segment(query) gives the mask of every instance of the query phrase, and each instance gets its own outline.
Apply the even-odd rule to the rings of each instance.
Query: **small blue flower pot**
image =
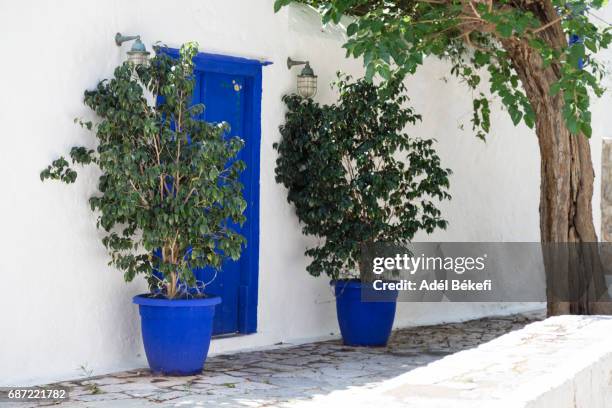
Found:
[[[147,358],[151,371],[156,374],[171,375],[193,375],[202,372],[208,352],[212,334],[212,328],[215,306],[221,302],[221,298],[217,296],[206,298],[172,300],[159,298],[153,298],[148,295],[138,295],[133,298],[133,302],[139,305],[143,342]]]
[[[345,345],[356,346],[385,346],[389,339],[392,329],[396,308],[398,291],[386,291],[376,294],[376,301],[362,301],[362,289],[364,285],[360,281],[352,280],[338,280],[330,282],[335,289],[337,315],[341,334]]]

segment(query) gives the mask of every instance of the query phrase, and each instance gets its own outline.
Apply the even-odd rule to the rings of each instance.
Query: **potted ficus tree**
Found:
[[[238,259],[245,239],[231,227],[232,223],[242,224],[245,220],[243,213],[246,207],[239,176],[245,167],[244,162],[234,159],[244,144],[240,137],[226,138],[226,125],[207,123],[197,118],[203,112],[204,106],[191,104],[194,83],[192,59],[197,52],[197,43],[187,43],[181,47],[179,59],[172,58],[159,49],[147,66],[134,66],[127,62],[116,68],[113,78],[101,81],[95,89],[85,92],[85,104],[99,116],[97,123],[78,121],[83,126],[95,132],[97,148],[73,147],[70,153],[72,164],[95,165],[100,169],[99,192],[88,200],[96,215],[98,227],[106,231],[102,240],[111,257],[110,264],[123,271],[126,281],[132,281],[137,274],[143,274],[149,282],[150,293],[133,297],[140,310],[143,339],[149,364],[153,372],[176,375],[187,375],[202,371],[210,342],[214,309],[221,299],[205,293],[205,287],[195,279],[193,269],[207,267],[220,268],[224,258]],[[41,173],[41,179],[56,179],[68,183],[73,183],[78,175],[67,160],[60,157]]]
[[[354,81],[349,77],[340,74],[336,86],[340,96],[336,104],[322,105],[295,95],[284,96],[287,109],[285,124],[280,127],[281,140],[274,145],[279,154],[276,164],[276,180],[288,189],[288,201],[294,205],[305,234],[321,238],[320,244],[304,252],[312,260],[306,270],[313,276],[328,275],[335,289],[338,320],[344,342],[349,345],[378,346],[387,344],[395,315],[397,292],[387,293],[383,301],[368,302],[361,298],[361,289],[372,277],[371,270],[361,256],[362,249],[377,242],[396,245],[407,245],[419,230],[429,232],[447,225],[433,201],[449,199],[448,188],[450,170],[442,168],[432,140],[411,137],[403,131],[407,125],[416,123],[421,118],[405,105],[408,101],[402,81],[392,79],[382,88],[362,79]]]

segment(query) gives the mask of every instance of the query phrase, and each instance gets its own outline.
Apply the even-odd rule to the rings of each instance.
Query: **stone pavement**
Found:
[[[63,408],[73,407],[290,407],[338,390],[371,388],[382,382],[456,352],[474,347],[544,317],[542,313],[487,318],[465,322],[403,329],[395,331],[388,346],[383,348],[360,348],[343,346],[338,340],[283,347],[275,349],[214,356],[207,360],[205,370],[201,375],[188,377],[158,377],[143,369],[56,384],[71,388],[69,401],[56,405]],[[15,407],[25,408],[29,404],[19,403]]]

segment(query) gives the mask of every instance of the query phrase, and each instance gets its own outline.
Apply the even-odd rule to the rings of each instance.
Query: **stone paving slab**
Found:
[[[166,377],[154,376],[147,369],[137,370],[53,384],[70,387],[71,400],[55,405],[64,408],[89,407],[93,408],[112,407],[288,407],[301,402],[306,402],[338,391],[371,389],[385,381],[426,365],[450,354],[472,348],[511,331],[519,329],[527,324],[544,318],[543,312],[503,317],[493,317],[465,322],[402,329],[394,332],[388,346],[379,348],[346,347],[338,340],[281,347],[277,349],[220,355],[208,358],[202,375],[186,377]],[[18,407],[43,406],[20,403]]]

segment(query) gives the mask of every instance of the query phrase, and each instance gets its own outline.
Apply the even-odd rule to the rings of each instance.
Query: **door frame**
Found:
[[[246,235],[247,245],[241,256],[242,260],[247,267],[241,270],[239,293],[238,316],[238,333],[243,334],[255,333],[257,328],[258,287],[259,263],[259,215],[260,193],[260,162],[261,128],[262,69],[262,67],[272,63],[270,62],[237,57],[205,53],[199,53],[193,58],[194,66],[194,71],[220,73],[245,77],[246,102],[244,131],[246,143],[251,143],[247,165],[251,165],[251,175],[248,185],[244,185],[244,197],[247,202],[245,214],[250,225],[249,231]],[[163,47],[159,50],[175,58],[179,57],[179,49]]]

